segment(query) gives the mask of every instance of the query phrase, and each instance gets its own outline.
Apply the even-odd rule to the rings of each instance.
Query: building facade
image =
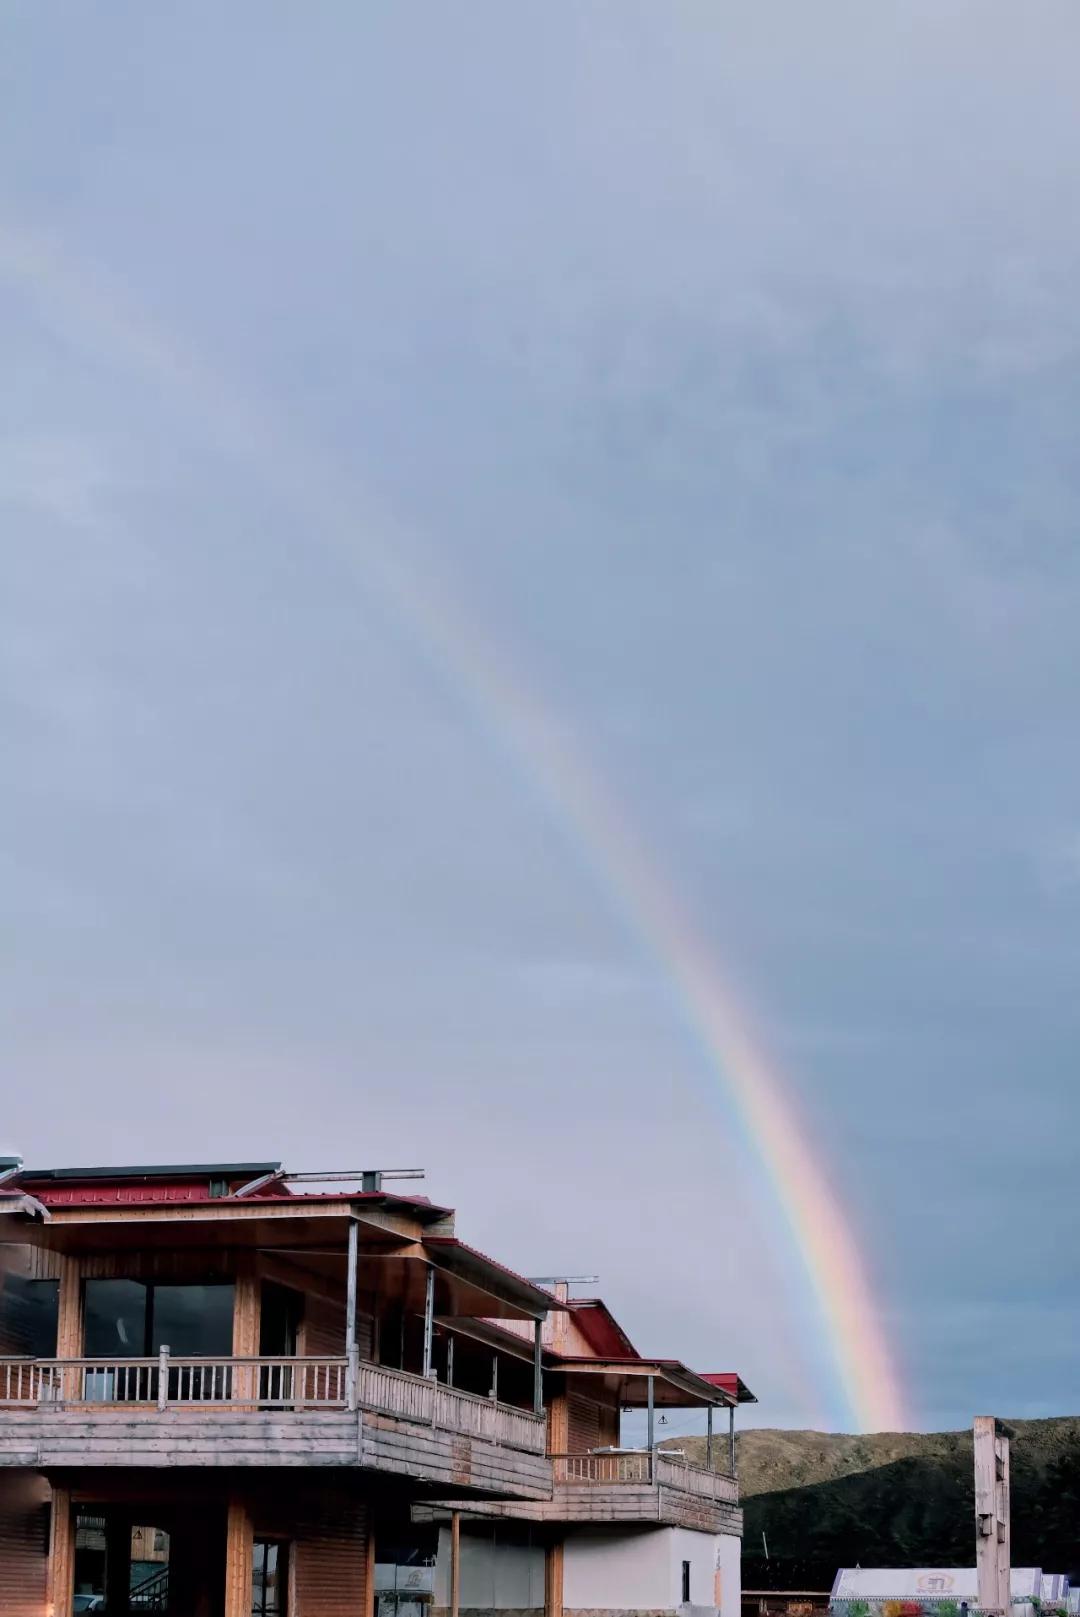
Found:
[[[290,1176],[276,1163],[35,1171],[0,1162],[0,1615],[8,1617],[158,1612],[193,1617],[586,1617],[601,1613],[738,1613],[740,1521],[730,1430],[712,1423],[749,1395],[736,1376],[698,1376],[676,1361],[642,1359],[604,1306],[530,1282],[460,1241],[451,1210],[390,1190],[381,1175]],[[655,1445],[656,1424],[671,1407],[700,1407],[712,1433],[705,1467]],[[646,1435],[636,1448],[623,1447],[621,1422],[629,1409]]]

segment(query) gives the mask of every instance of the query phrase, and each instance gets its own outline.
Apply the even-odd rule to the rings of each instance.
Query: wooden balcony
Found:
[[[653,1453],[643,1450],[617,1451],[553,1456],[553,1475],[556,1488],[581,1488],[604,1491],[629,1487],[668,1487],[703,1498],[734,1505],[738,1500],[738,1483],[728,1473],[695,1465],[683,1459],[658,1451]]]
[[[164,1351],[156,1358],[42,1360],[0,1359],[0,1466],[344,1466],[409,1476],[422,1493],[474,1491],[479,1496],[537,1500],[551,1497],[551,1464],[545,1456],[546,1417],[400,1371],[343,1357],[175,1358]]]
[[[551,1498],[543,1503],[515,1502],[470,1505],[462,1501],[462,1507],[474,1514],[540,1522],[659,1523],[713,1532],[741,1534],[742,1523],[737,1480],[727,1472],[698,1466],[662,1451],[624,1450],[552,1456],[553,1488]]]

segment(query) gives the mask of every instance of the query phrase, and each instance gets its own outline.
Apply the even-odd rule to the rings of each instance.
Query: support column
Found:
[[[48,1576],[48,1611],[58,1617],[65,1617],[71,1612],[73,1600],[74,1564],[74,1527],[70,1490],[53,1487],[52,1492],[51,1523]]]
[[[534,1326],[534,1413],[541,1414],[544,1408],[543,1389],[542,1346],[543,1317],[536,1319]]]
[[[650,1481],[654,1480],[655,1474],[655,1414],[654,1377],[650,1374],[647,1378],[647,1445],[649,1453],[649,1469]]]
[[[435,1271],[433,1266],[429,1264],[426,1275],[422,1373],[425,1378],[431,1378],[433,1369]]]
[[[229,1502],[227,1514],[225,1596],[224,1617],[250,1617],[252,1598],[252,1551],[253,1536],[251,1516],[245,1501],[234,1495]]]
[[[348,1229],[345,1339],[347,1367],[346,1376],[346,1404],[350,1411],[356,1410],[358,1401],[358,1355],[356,1330],[358,1270],[358,1226],[355,1219],[350,1219]]]
[[[60,1271],[58,1295],[57,1345],[56,1350],[57,1358],[61,1360],[79,1359],[83,1355],[84,1337],[84,1315],[81,1266],[79,1258],[65,1255],[60,1258]],[[81,1396],[81,1373],[77,1370],[61,1371],[61,1398],[75,1399]]]
[[[707,1409],[706,1463],[706,1468],[711,1471],[713,1460],[713,1406],[709,1405]]]
[[[358,1261],[358,1228],[355,1219],[350,1219],[348,1228],[345,1337],[346,1353],[349,1354],[356,1343],[357,1283]]]
[[[564,1587],[564,1540],[560,1539],[547,1545],[545,1556],[545,1617],[563,1617]]]
[[[564,1455],[568,1452],[569,1438],[569,1418],[568,1397],[565,1390],[549,1397],[548,1412],[548,1453],[552,1455]]]
[[[260,1313],[260,1293],[254,1252],[241,1252],[238,1258],[234,1295],[232,1355],[238,1358],[256,1357],[259,1350]],[[258,1395],[257,1378],[251,1366],[236,1366],[233,1371],[233,1397],[237,1402],[254,1401]]]
[[[451,1513],[450,1580],[450,1617],[459,1617],[460,1607],[460,1512],[454,1509]]]
[[[736,1475],[736,1454],[735,1431],[735,1405],[731,1404],[729,1408],[729,1452],[730,1474],[733,1479]]]

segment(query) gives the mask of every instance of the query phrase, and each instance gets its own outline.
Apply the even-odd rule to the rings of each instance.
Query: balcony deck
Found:
[[[155,1359],[0,1360],[0,1466],[26,1466],[44,1469],[93,1466],[342,1466],[406,1476],[422,1491],[465,1493],[479,1497],[545,1501],[551,1497],[551,1464],[545,1456],[545,1417],[386,1367],[340,1358],[179,1358],[164,1353]]]
[[[553,1486],[551,1497],[543,1502],[459,1503],[472,1514],[538,1522],[577,1523],[655,1523],[741,1535],[742,1523],[737,1480],[728,1472],[706,1469],[660,1451],[650,1455],[646,1450],[552,1456]]]

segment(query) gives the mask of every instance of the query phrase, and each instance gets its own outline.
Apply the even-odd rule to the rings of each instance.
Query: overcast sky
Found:
[[[1080,123],[1075,0],[722,3],[468,0],[462,5],[6,1],[0,55],[0,772],[4,1145],[42,1163],[283,1156],[293,1168],[424,1165],[430,1195],[458,1205],[462,1234],[528,1273],[592,1273],[641,1348],[744,1374],[765,1424],[842,1424],[849,1415],[776,1203],[664,975],[501,710],[464,678],[465,647],[510,667],[541,713],[587,757],[714,948],[788,1082],[862,1242],[918,1425],[1076,1411],[1080,809]],[[457,656],[439,644],[440,598],[463,628]]]

